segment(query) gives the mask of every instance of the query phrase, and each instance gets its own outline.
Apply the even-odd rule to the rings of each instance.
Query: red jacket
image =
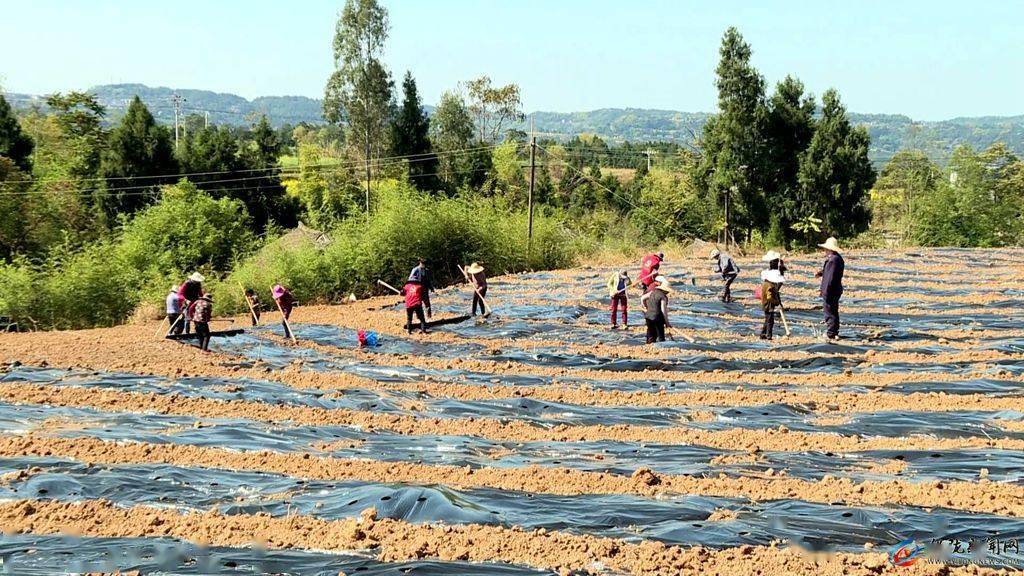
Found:
[[[409,282],[404,286],[402,292],[405,296],[405,304],[407,309],[415,308],[421,305],[423,300],[423,286],[418,283]]]
[[[641,261],[641,268],[639,280],[645,284],[648,284],[652,282],[661,263],[661,259],[656,253],[645,255]]]

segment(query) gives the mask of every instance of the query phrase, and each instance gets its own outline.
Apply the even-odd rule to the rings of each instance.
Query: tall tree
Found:
[[[32,139],[22,131],[20,124],[6,98],[0,93],[0,155],[11,159],[17,168],[23,172],[27,173],[31,172],[32,165],[30,157],[34,147]]]
[[[80,92],[71,92],[67,94],[56,93],[47,97],[47,105],[53,110],[56,123],[74,151],[74,158],[68,158],[70,175],[82,178],[93,179],[98,175],[101,155],[107,134],[101,125],[107,111],[92,94]]]
[[[703,143],[703,161],[699,171],[699,182],[721,203],[722,195],[729,194],[731,221],[734,226],[763,228],[767,223],[763,189],[763,145],[761,132],[763,125],[765,105],[765,80],[750,63],[752,51],[736,28],[730,27],[723,36],[715,82],[718,92],[718,114],[704,126]]]
[[[485,76],[469,81],[466,85],[469,96],[469,111],[475,118],[479,136],[479,141],[493,143],[499,141],[503,128],[510,122],[521,121],[524,117],[520,95],[520,90],[517,84],[512,83],[499,87],[493,87],[490,77]]]
[[[815,127],[815,104],[813,96],[804,94],[803,83],[788,75],[784,80],[778,83],[774,93],[768,101],[764,129],[764,141],[766,145],[764,181],[767,207],[772,228],[778,230],[782,236],[781,240],[786,243],[790,238],[791,227],[800,216],[795,201],[799,184],[799,157],[809,145],[813,136]]]
[[[387,11],[374,0],[347,0],[337,23],[333,46],[335,69],[326,83],[324,102],[324,116],[329,122],[347,125],[346,140],[354,156],[365,160],[382,157],[389,148],[390,121],[394,111],[393,82],[380,60],[388,33]]]
[[[101,176],[107,180],[108,194],[104,199],[103,206],[109,218],[121,213],[132,213],[152,202],[155,196],[145,196],[143,187],[155,187],[175,181],[173,176],[178,170],[170,134],[166,127],[158,125],[152,115],[137,95],[132,101],[119,125],[111,131],[106,148],[101,156]]]
[[[441,180],[453,190],[458,188],[469,182],[473,163],[467,160],[471,154],[465,151],[472,145],[475,131],[473,121],[462,97],[454,92],[444,92],[431,120],[430,129],[432,146],[439,156],[439,169]]]
[[[823,232],[837,236],[852,236],[867,229],[870,219],[867,194],[875,181],[876,175],[868,156],[870,139],[864,127],[852,127],[837,92],[831,89],[824,93],[822,113],[809,146],[800,158],[799,177],[799,190],[793,215],[801,218],[814,216],[823,220]]]
[[[429,135],[430,121],[423,108],[416,84],[411,72],[406,72],[403,82],[403,101],[392,126],[392,155],[399,157],[411,156],[408,160],[408,171],[416,186],[423,190],[437,190],[439,182],[436,177],[438,162],[437,156],[432,154],[432,148]]]

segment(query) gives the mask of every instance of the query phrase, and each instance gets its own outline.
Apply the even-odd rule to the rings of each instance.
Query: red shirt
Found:
[[[657,254],[652,253],[644,257],[641,261],[640,281],[646,284],[653,282],[653,279],[658,268],[660,267],[661,259]]]
[[[422,284],[409,282],[404,286],[402,292],[405,296],[405,304],[407,309],[415,308],[422,304],[423,288]]]

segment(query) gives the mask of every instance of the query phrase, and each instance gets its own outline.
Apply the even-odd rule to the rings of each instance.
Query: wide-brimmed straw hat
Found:
[[[278,284],[272,287],[272,298],[279,299],[286,293],[286,289],[282,285]]]
[[[178,285],[173,285],[170,290],[170,292],[175,293],[176,293],[180,290],[180,286]]]
[[[841,251],[839,247],[838,243],[835,237],[830,237],[822,244],[817,245],[820,247],[837,253]]]
[[[716,248],[714,248],[710,253],[709,258],[713,259],[719,257],[721,254],[720,250]]]
[[[470,274],[476,274],[484,271],[484,267],[477,263],[478,262],[473,262],[466,268],[466,272]]]
[[[189,278],[189,280],[196,282],[201,282],[199,283],[205,282],[205,277],[201,274],[197,272],[194,272]]]
[[[778,252],[774,250],[768,250],[764,256],[762,256],[761,260],[766,262],[770,262],[774,260],[781,259],[782,255]]]
[[[655,278],[656,287],[655,285],[655,289],[660,289],[665,292],[669,293],[673,292],[670,282],[667,277],[660,275]]]

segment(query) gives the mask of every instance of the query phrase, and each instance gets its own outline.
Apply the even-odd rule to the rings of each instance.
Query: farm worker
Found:
[[[845,262],[841,255],[837,240],[833,237],[829,237],[825,243],[819,245],[825,252],[826,257],[822,269],[816,273],[816,277],[821,277],[820,293],[823,303],[824,321],[826,325],[826,339],[831,340],[838,339],[840,326],[839,302],[843,292],[842,282],[845,268]]]
[[[178,294],[181,286],[173,285],[166,298],[166,318],[169,325],[169,330],[174,334],[182,334],[183,326],[181,322],[182,304]]]
[[[423,288],[422,299],[425,312],[428,318],[432,316],[432,308],[430,300],[430,292],[433,291],[432,280],[431,274],[423,258],[418,260],[418,265],[412,269],[407,282],[417,282],[421,284]]]
[[[412,324],[414,313],[420,321],[420,334],[427,334],[423,297],[425,290],[424,286],[420,282],[414,281],[408,281],[400,292],[405,296],[405,305],[407,320],[406,326],[408,334],[412,334],[413,329]]]
[[[741,270],[735,263],[733,259],[729,254],[720,252],[716,247],[711,253],[711,259],[714,261],[715,267],[714,271],[721,275],[724,286],[719,298],[723,302],[729,302],[733,301],[731,294],[731,286]]]
[[[487,291],[487,279],[484,267],[476,262],[472,262],[465,270],[469,281],[474,287],[474,294],[472,302],[471,315],[475,316],[478,305],[482,314],[486,314],[487,312],[484,301]]]
[[[191,314],[195,327],[195,331],[199,338],[199,348],[205,352],[209,352],[209,343],[211,338],[209,324],[212,318],[213,306],[213,302],[210,296],[203,294],[192,305]]]
[[[649,291],[655,277],[659,272],[661,263],[664,261],[664,254],[660,252],[656,254],[652,253],[645,256],[641,259],[641,266],[639,280],[645,292]]]
[[[647,327],[646,340],[647,344],[665,341],[665,328],[671,327],[668,315],[668,296],[673,292],[668,279],[660,275],[655,277],[653,289],[642,296],[641,303],[644,309],[645,322]]]
[[[627,271],[624,270],[617,273],[613,273],[608,280],[607,287],[611,301],[610,305],[611,313],[611,325],[612,329],[617,329],[617,310],[621,304],[622,316],[622,324],[624,328],[628,327],[628,303],[627,290],[631,283]]]
[[[189,325],[191,304],[198,300],[203,293],[202,284],[205,280],[204,276],[198,272],[194,272],[179,289],[178,293],[184,315],[185,313],[184,324],[184,333],[188,334],[190,331]]]
[[[261,316],[261,303],[258,296],[252,288],[246,288],[244,294],[249,306],[251,307],[251,318],[252,326],[257,326]]]
[[[784,278],[785,266],[779,253],[770,249],[761,259],[768,263],[768,267],[761,272],[762,283],[760,296],[764,317],[763,325],[760,335],[760,339],[772,340],[776,308],[781,307],[781,288],[785,280]]]
[[[290,317],[290,314],[295,303],[294,297],[289,290],[279,283],[272,287],[272,296],[277,303],[283,315],[282,326],[283,326],[285,338],[291,338],[292,334],[287,321]]]

